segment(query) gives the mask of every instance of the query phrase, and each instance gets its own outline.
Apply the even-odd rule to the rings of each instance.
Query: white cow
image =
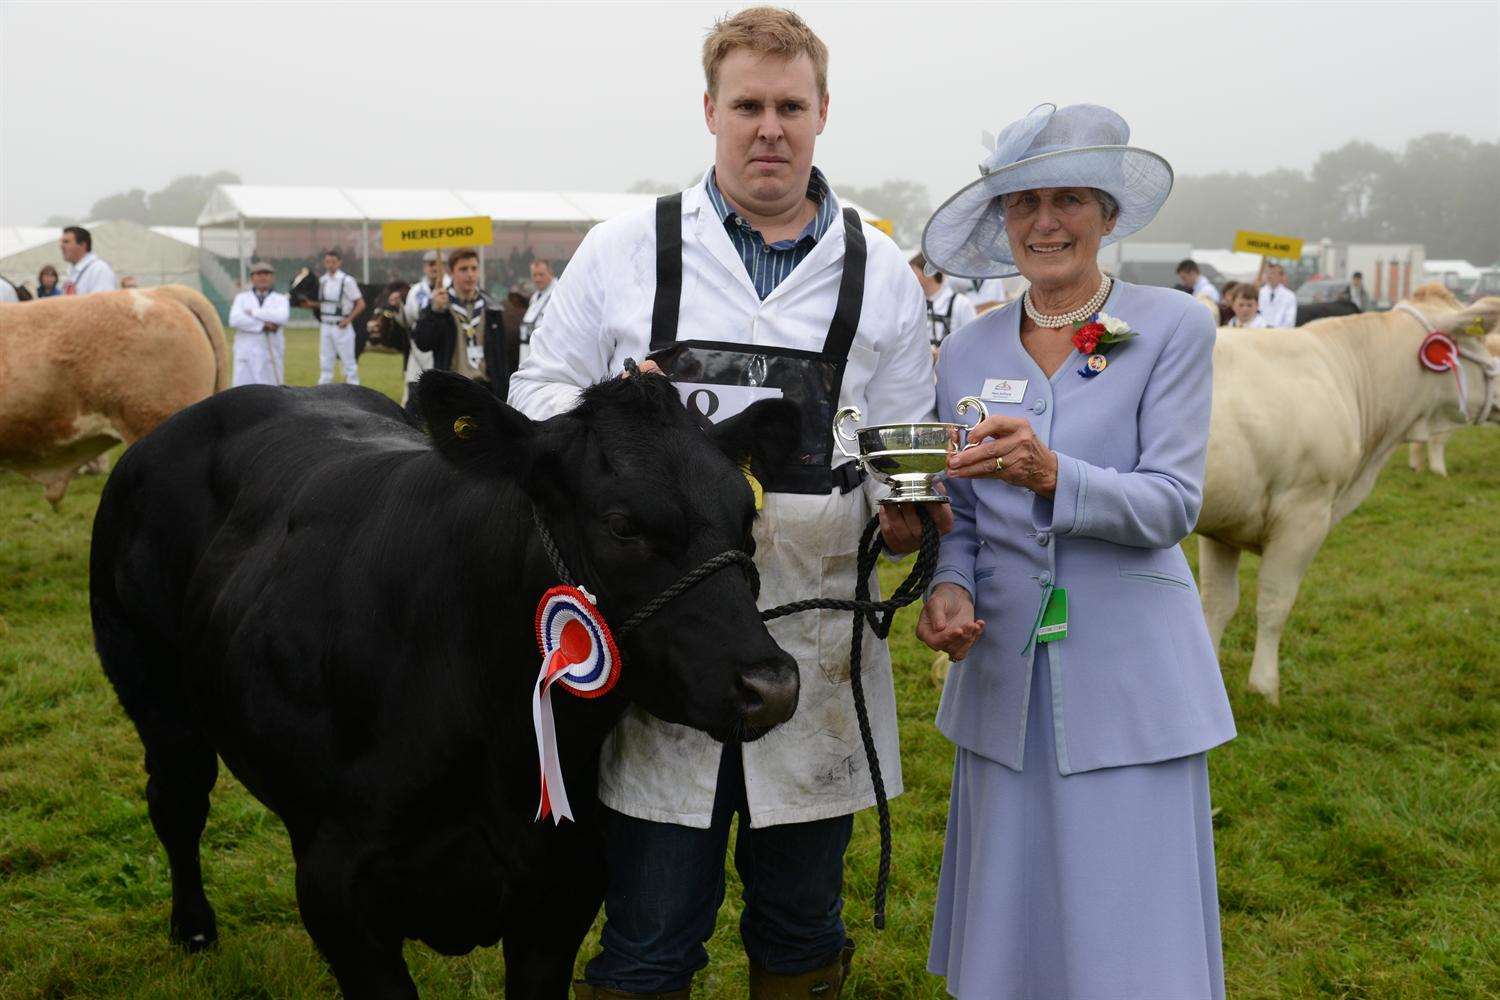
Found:
[[[1496,393],[1500,364],[1485,352],[1477,335],[1494,331],[1500,316],[1500,298],[1490,296],[1463,310],[1427,301],[1406,303],[1389,313],[1366,313],[1320,320],[1298,329],[1220,329],[1214,355],[1214,393],[1203,507],[1196,529],[1200,535],[1200,587],[1209,629],[1216,646],[1239,601],[1237,566],[1241,551],[1260,552],[1257,639],[1248,687],[1275,703],[1279,700],[1278,643],[1304,574],[1332,527],[1364,501],[1390,455],[1423,420],[1430,434],[1441,434],[1478,419],[1500,424]],[[1452,334],[1462,350],[1461,371],[1466,387],[1467,412],[1460,410],[1458,386],[1453,372],[1433,372],[1419,364],[1418,351],[1431,329]]]

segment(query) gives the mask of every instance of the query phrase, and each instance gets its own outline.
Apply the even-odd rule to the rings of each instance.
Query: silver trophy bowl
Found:
[[[834,442],[845,457],[859,462],[870,475],[891,487],[893,493],[881,500],[881,504],[948,502],[948,497],[936,489],[934,480],[946,474],[948,455],[968,446],[969,425],[957,423],[925,422],[887,424],[856,428],[852,435],[846,433],[844,425],[848,421],[858,424],[862,418],[858,407],[849,406],[838,410],[833,423]],[[961,417],[976,408],[982,420],[988,417],[987,407],[977,397],[969,396],[959,400],[954,408]],[[850,452],[844,442],[855,442],[858,452]]]

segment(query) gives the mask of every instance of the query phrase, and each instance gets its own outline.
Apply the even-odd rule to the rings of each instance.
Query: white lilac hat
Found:
[[[934,214],[923,231],[922,248],[931,266],[948,275],[973,278],[1007,277],[1017,273],[1005,227],[1002,194],[1039,188],[1088,187],[1105,191],[1118,201],[1120,211],[1113,231],[1101,241],[1103,245],[1118,241],[1149,224],[1165,201],[1173,184],[1173,170],[1163,157],[1127,144],[1131,130],[1122,117],[1108,108],[1083,103],[1060,108],[1044,103],[1008,126],[994,139],[984,136],[992,151],[980,164],[980,178],[952,195]]]

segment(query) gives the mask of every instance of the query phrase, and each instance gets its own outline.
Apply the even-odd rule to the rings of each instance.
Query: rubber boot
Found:
[[[573,984],[574,1000],[652,1000],[657,997],[661,1000],[689,1000],[690,988],[661,993],[639,993],[613,989],[608,987],[591,985],[582,980],[575,980]]]
[[[855,944],[851,939],[845,943],[836,960],[825,968],[795,975],[781,975],[768,972],[752,962],[750,966],[750,1000],[802,1000],[809,997],[818,1000],[837,1000],[850,971]]]

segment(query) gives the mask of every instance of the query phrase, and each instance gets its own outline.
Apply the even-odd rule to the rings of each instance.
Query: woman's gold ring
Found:
[[[998,473],[1002,471],[1004,464],[1003,456],[997,456],[995,464],[995,473]]]

